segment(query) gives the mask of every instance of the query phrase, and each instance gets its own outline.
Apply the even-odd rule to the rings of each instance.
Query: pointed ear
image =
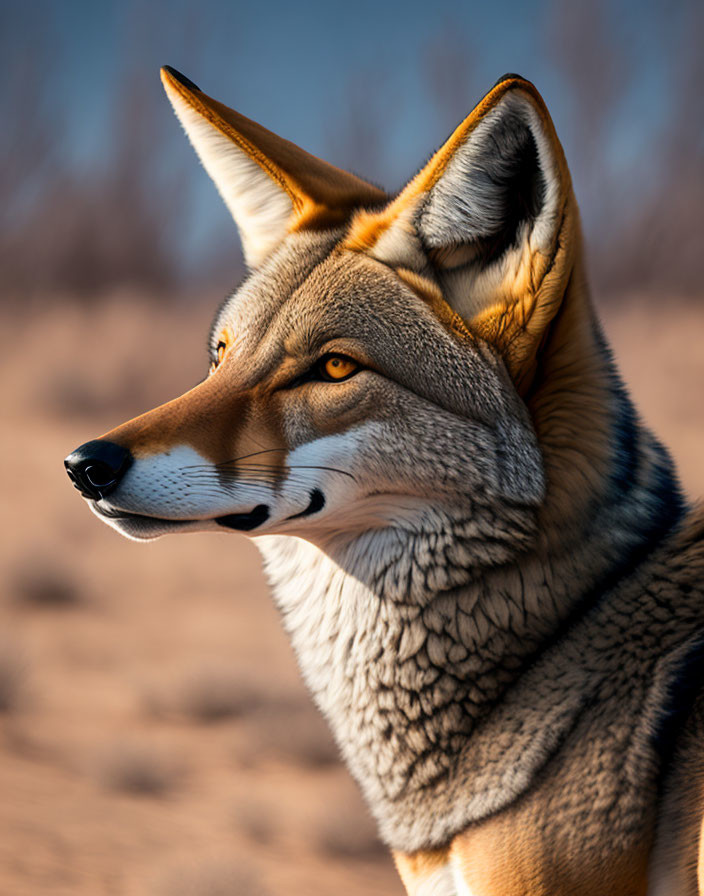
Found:
[[[313,156],[204,94],[195,84],[167,65],[161,71],[162,82],[177,115],[197,153],[232,214],[239,229],[246,261],[249,267],[257,267],[289,231],[305,229],[318,229],[344,224],[355,208],[379,205],[387,196],[374,186]]]
[[[509,371],[518,380],[559,306],[569,274],[578,228],[570,180],[562,150],[542,99],[532,84],[515,75],[504,76],[395,200],[380,212],[361,212],[354,218],[347,240],[347,247],[367,252],[393,267],[410,269],[439,281],[446,301],[468,326],[503,352]]]

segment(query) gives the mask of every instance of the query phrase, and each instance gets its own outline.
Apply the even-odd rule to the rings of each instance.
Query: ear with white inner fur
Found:
[[[249,267],[257,267],[290,231],[338,226],[348,220],[353,210],[360,207],[378,206],[387,196],[376,187],[315,157],[206,95],[192,82],[169,66],[161,69],[162,82],[177,115],[197,153],[235,219],[239,229],[246,261]]]
[[[354,220],[346,244],[351,248],[365,251],[389,265],[430,277],[441,286],[445,300],[468,325],[501,350],[511,373],[516,377],[556,312],[570,269],[574,244],[578,238],[570,180],[563,153],[543,101],[531,83],[511,74],[500,81],[393,202],[379,213],[359,213]]]

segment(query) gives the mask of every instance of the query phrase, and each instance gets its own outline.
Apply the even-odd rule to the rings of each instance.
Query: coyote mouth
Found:
[[[267,505],[261,504],[248,513],[232,514],[214,518],[214,522],[223,527],[243,531],[249,531],[263,524],[269,517],[269,509]]]
[[[105,521],[133,537],[148,539],[170,532],[202,526],[209,523],[214,523],[224,528],[239,531],[251,531],[266,522],[270,515],[268,505],[258,505],[248,512],[231,514],[205,519],[175,520],[99,506],[98,502],[92,500],[91,505],[95,513]]]

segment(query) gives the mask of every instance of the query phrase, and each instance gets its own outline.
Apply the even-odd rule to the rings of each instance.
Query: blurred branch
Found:
[[[3,29],[0,44],[5,73],[0,82],[0,114],[14,126],[3,129],[0,141],[0,186],[4,198],[0,214],[0,254],[4,292],[20,301],[24,296],[66,292],[90,302],[116,286],[128,286],[156,296],[172,294],[182,284],[194,260],[185,250],[198,167],[191,155],[176,153],[172,119],[143,38],[145,10],[134,3],[123,12],[121,41],[130,49],[118,56],[125,61],[115,76],[105,102],[111,108],[110,131],[99,143],[105,149],[88,164],[75,161],[79,153],[67,151],[71,99],[61,92],[56,79],[45,76],[47,71],[60,71],[60,51],[50,44],[51,21],[38,16],[35,38],[20,51],[11,26]],[[201,279],[214,269],[226,246],[218,241],[217,251],[201,253]],[[228,251],[234,276],[238,269],[234,233]],[[145,83],[144,70],[148,69],[152,77]]]
[[[638,80],[647,60],[638,57],[632,45],[618,41],[610,9],[600,0],[585,4],[551,3],[550,12],[552,27],[546,49],[555,63],[571,114],[561,128],[581,208],[596,282],[599,290],[610,294],[637,291],[648,293],[666,290],[670,294],[701,295],[699,218],[704,196],[704,108],[701,103],[704,68],[701,45],[704,28],[704,12],[698,3],[688,0],[677,6],[677,17],[661,8],[659,21],[649,22],[658,35],[659,62],[665,63],[665,80],[656,84],[648,106],[652,116],[653,139],[641,148],[637,165],[612,169],[606,164],[615,135],[624,130],[622,118],[628,107],[629,91],[646,89]]]

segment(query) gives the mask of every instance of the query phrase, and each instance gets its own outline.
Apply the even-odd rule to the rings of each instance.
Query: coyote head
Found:
[[[190,391],[78,448],[65,460],[69,475],[99,517],[130,538],[147,539],[178,531],[231,529],[256,534],[293,534],[322,545],[378,531],[435,533],[440,537],[461,526],[478,564],[500,563],[532,536],[554,465],[562,464],[561,491],[594,476],[603,460],[597,450],[586,465],[556,447],[575,440],[565,408],[589,368],[588,303],[571,298],[578,282],[578,220],[563,154],[543,102],[532,84],[512,74],[503,77],[404,189],[395,197],[314,157],[207,96],[183,76],[168,68],[161,72],[166,91],[185,130],[238,224],[250,274],[218,311],[212,326],[208,376]],[[580,404],[580,428],[589,430],[593,403]]]

